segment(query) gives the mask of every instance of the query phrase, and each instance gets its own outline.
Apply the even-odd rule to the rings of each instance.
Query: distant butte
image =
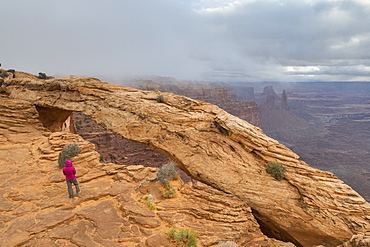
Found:
[[[49,142],[58,140],[68,144],[68,138],[78,138],[71,136],[64,140],[58,133],[71,112],[81,112],[89,116],[102,126],[127,139],[141,143],[165,155],[192,178],[223,192],[234,196],[250,207],[253,214],[265,232],[279,239],[292,242],[298,246],[337,246],[351,239],[353,235],[370,231],[370,204],[354,191],[331,173],[316,169],[299,160],[297,155],[274,139],[268,137],[258,128],[241,119],[234,116],[214,105],[182,96],[158,91],[144,91],[103,82],[97,79],[71,76],[56,79],[42,80],[30,75],[15,72],[15,76],[5,77],[0,89],[4,100],[17,101],[20,107],[24,104],[30,116],[22,121],[32,121],[41,132],[43,126],[56,134]],[[108,201],[98,205],[99,212],[91,211],[88,215],[98,221],[105,214],[116,225],[124,228],[125,222],[111,210],[117,205]],[[95,176],[102,177],[96,185],[105,193],[107,198],[117,195],[123,204],[124,198],[119,197],[117,191],[105,191],[114,180],[130,180],[130,169],[124,167],[125,172],[108,182],[98,169],[95,175],[90,173],[90,179]],[[277,181],[266,172],[266,164],[270,161],[277,161],[286,167],[285,179]],[[153,213],[138,211],[135,217],[130,218],[131,222],[141,222],[154,228],[160,225]],[[47,222],[47,226],[51,227],[58,224],[56,220],[79,219],[79,213],[71,214],[67,209],[56,213],[54,222]],[[12,193],[9,186],[21,186],[21,184],[5,184],[4,195],[10,200],[23,203],[22,194]],[[8,129],[14,132],[1,140],[5,143],[21,141],[15,133],[23,133],[26,129],[15,126]],[[45,231],[29,220],[18,225],[27,224],[37,232]],[[45,215],[38,215],[38,221],[42,223],[49,211],[45,208]],[[86,231],[92,227],[87,219],[80,227],[86,227]],[[31,170],[38,169],[36,161],[28,164]],[[39,107],[43,107],[37,120],[35,113]],[[20,237],[26,234],[27,229],[19,229]],[[118,172],[110,169],[103,174],[113,174]],[[83,163],[85,158],[92,158],[88,156],[80,156],[79,160]],[[106,169],[94,160],[94,165]],[[30,149],[34,154],[40,149]],[[10,201],[7,210],[12,210]],[[162,215],[165,219],[172,215]],[[39,145],[49,146],[47,142]],[[16,114],[9,110],[7,114]],[[135,211],[134,207],[129,210]]]

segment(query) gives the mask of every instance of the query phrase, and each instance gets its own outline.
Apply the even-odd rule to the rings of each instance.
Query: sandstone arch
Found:
[[[78,111],[88,115],[101,125],[127,139],[139,142],[171,158],[178,166],[192,177],[221,190],[235,195],[244,201],[257,212],[260,220],[279,233],[288,232],[295,243],[304,246],[314,246],[320,244],[327,246],[335,246],[350,238],[354,234],[370,230],[370,205],[352,189],[330,173],[311,168],[289,149],[267,136],[259,129],[213,105],[180,96],[167,93],[142,91],[122,86],[102,82],[96,79],[71,76],[44,81],[29,76],[22,78],[6,78],[0,89],[6,92],[11,97],[28,101],[40,107],[55,108],[64,111]],[[275,181],[265,170],[265,166],[268,161],[277,161],[284,164],[287,170],[284,181]],[[163,100],[157,101],[160,94]]]

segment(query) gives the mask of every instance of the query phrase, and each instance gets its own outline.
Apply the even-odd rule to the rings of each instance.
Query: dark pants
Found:
[[[68,188],[69,198],[73,198],[74,196],[73,187],[72,189],[72,184],[74,184],[76,188],[76,192],[77,194],[80,190],[79,185],[76,179],[72,179],[74,180],[66,180],[66,181]]]

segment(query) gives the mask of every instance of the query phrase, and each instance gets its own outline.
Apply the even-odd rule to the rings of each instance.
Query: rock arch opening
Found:
[[[314,246],[326,242],[328,246],[336,246],[351,237],[354,232],[350,230],[353,225],[359,226],[357,232],[365,231],[368,227],[369,204],[361,197],[341,181],[329,173],[312,168],[300,160],[296,154],[281,144],[265,135],[261,130],[213,105],[181,96],[161,92],[143,91],[118,85],[114,85],[91,78],[70,76],[46,81],[18,78],[9,80],[0,88],[15,99],[26,100],[35,105],[46,107],[64,109],[58,112],[65,116],[58,118],[57,124],[48,121],[50,117],[44,114],[43,126],[58,129],[71,111],[81,111],[106,128],[125,138],[145,145],[167,156],[194,178],[213,187],[236,196],[250,205],[291,235],[304,246]],[[264,170],[261,161],[266,162],[276,160],[288,165],[290,176],[286,177],[288,183],[274,183]],[[160,93],[164,95],[165,103],[158,103],[156,99]],[[215,125],[215,120],[226,132],[222,133]],[[279,205],[279,214],[276,214],[275,205]],[[343,201],[343,195],[348,195],[348,199]],[[300,201],[300,198],[310,198],[306,201]],[[304,220],[300,219],[300,215],[305,215]],[[266,192],[267,183],[271,184]],[[316,193],[319,187],[321,194]]]
[[[88,116],[79,112],[73,112],[71,117],[76,133],[86,140],[95,144],[96,150],[101,156],[101,162],[108,162],[120,165],[140,165],[154,167],[158,167],[164,164],[171,162],[168,157],[140,143],[128,140],[111,131],[104,128]],[[185,182],[194,181],[186,173],[179,169],[177,170]]]
[[[271,238],[274,238],[281,241],[294,243],[295,245],[299,247],[303,247],[304,246],[293,237],[285,230],[280,228],[274,224],[273,223],[269,218],[263,216],[256,210],[252,208],[252,213],[254,217],[257,221],[263,234]]]
[[[44,127],[52,132],[63,131],[69,131],[73,133],[75,133],[75,131],[73,121],[71,117],[73,112],[69,110],[65,110],[57,108],[52,108],[44,107],[36,105],[36,108],[39,114],[39,119],[41,123],[42,123]]]
[[[104,163],[114,163],[120,165],[141,165],[153,167],[158,167],[171,161],[166,156],[155,151],[146,146],[136,142],[125,139],[113,132],[104,128],[94,120],[88,116],[80,112],[69,111],[56,108],[50,108],[35,105],[39,114],[39,118],[44,127],[52,132],[63,131],[71,132],[79,135],[86,140],[95,144],[96,150],[100,155],[100,161]],[[193,181],[187,174],[179,169],[179,173],[184,181]]]
[[[140,165],[156,167],[171,161],[166,156],[155,151],[139,143],[125,139],[113,132],[104,128],[94,120],[88,116],[80,112],[76,112],[46,107],[36,106],[39,113],[39,117],[45,128],[53,132],[62,131],[69,131],[79,135],[86,140],[95,144],[96,150],[100,155],[101,162],[105,162],[114,163],[120,165]],[[271,223],[270,219],[262,216],[257,210],[252,209],[252,212],[258,223],[262,232],[267,236],[273,238],[286,242],[292,242],[297,246],[302,247],[302,245],[287,232]],[[192,181],[190,177],[186,175],[187,174],[180,170],[179,171],[183,180],[188,181]],[[217,126],[217,129],[223,128]],[[228,134],[221,131],[222,134]]]
[[[83,113],[75,112],[71,115],[76,128],[76,134],[80,135],[86,140],[94,143],[96,147],[96,151],[100,153],[102,162],[109,162],[121,165],[137,165],[152,166],[156,167],[164,163],[168,163],[169,159],[164,155],[157,152],[139,143],[125,139],[110,131],[105,129],[95,121]]]

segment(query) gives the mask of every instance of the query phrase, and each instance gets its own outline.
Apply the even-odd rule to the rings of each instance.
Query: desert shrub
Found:
[[[157,173],[155,178],[153,179],[147,179],[139,184],[135,189],[137,190],[144,184],[149,181],[158,181],[168,190],[170,190],[168,186],[170,186],[169,181],[176,180],[180,177],[179,176],[176,170],[174,163],[171,162],[167,164],[163,164],[162,166]],[[175,192],[175,190],[173,190],[171,197],[172,197]]]
[[[281,163],[275,162],[269,162],[267,165],[267,170],[266,168],[267,173],[268,173],[277,180],[281,181],[284,177],[284,173],[286,169],[285,168]]]
[[[150,194],[143,197],[143,198],[145,206],[146,206],[150,209],[152,210],[156,210],[156,207],[154,203],[154,199],[152,195]]]
[[[221,241],[223,242],[219,242],[216,247],[238,247],[238,244],[233,241]]]
[[[166,191],[163,193],[163,197],[166,198],[171,198],[173,197],[175,193],[175,190],[168,182],[166,186],[165,184]]]
[[[174,239],[177,231],[178,231],[178,228],[176,228],[172,227],[168,232],[168,234],[170,237],[170,238]]]
[[[142,198],[146,201],[154,201],[154,197],[150,194],[147,195]]]
[[[156,99],[157,102],[160,103],[164,103],[165,102],[164,97],[163,95],[158,95]]]
[[[197,245],[197,236],[195,232],[191,229],[183,228],[171,228],[168,233],[168,235],[178,243],[186,247],[196,247]]]
[[[38,78],[41,79],[47,79],[47,77],[46,73],[40,72],[39,71],[39,75]]]
[[[157,171],[156,177],[160,183],[164,186],[166,186],[169,182],[170,181],[178,179],[179,176],[176,170],[174,163],[170,162],[171,163],[163,164],[162,166],[158,172]]]
[[[9,76],[10,75],[6,72],[8,71],[0,71],[0,76],[1,78],[5,78]]]
[[[175,164],[171,162],[171,163],[166,164],[162,165],[162,166],[156,175],[156,179],[163,185],[166,190],[163,194],[163,197],[166,198],[171,198],[173,197],[175,193],[175,189],[170,185],[169,181],[175,180],[178,179],[179,176],[176,170]]]
[[[63,168],[65,165],[65,161],[71,159],[71,158],[76,156],[81,152],[81,148],[79,147],[77,143],[73,143],[66,146],[62,149],[61,153],[59,153],[58,160],[59,168]]]
[[[144,203],[146,207],[147,206],[150,210],[156,210],[156,207],[153,202],[149,201],[147,201]]]

